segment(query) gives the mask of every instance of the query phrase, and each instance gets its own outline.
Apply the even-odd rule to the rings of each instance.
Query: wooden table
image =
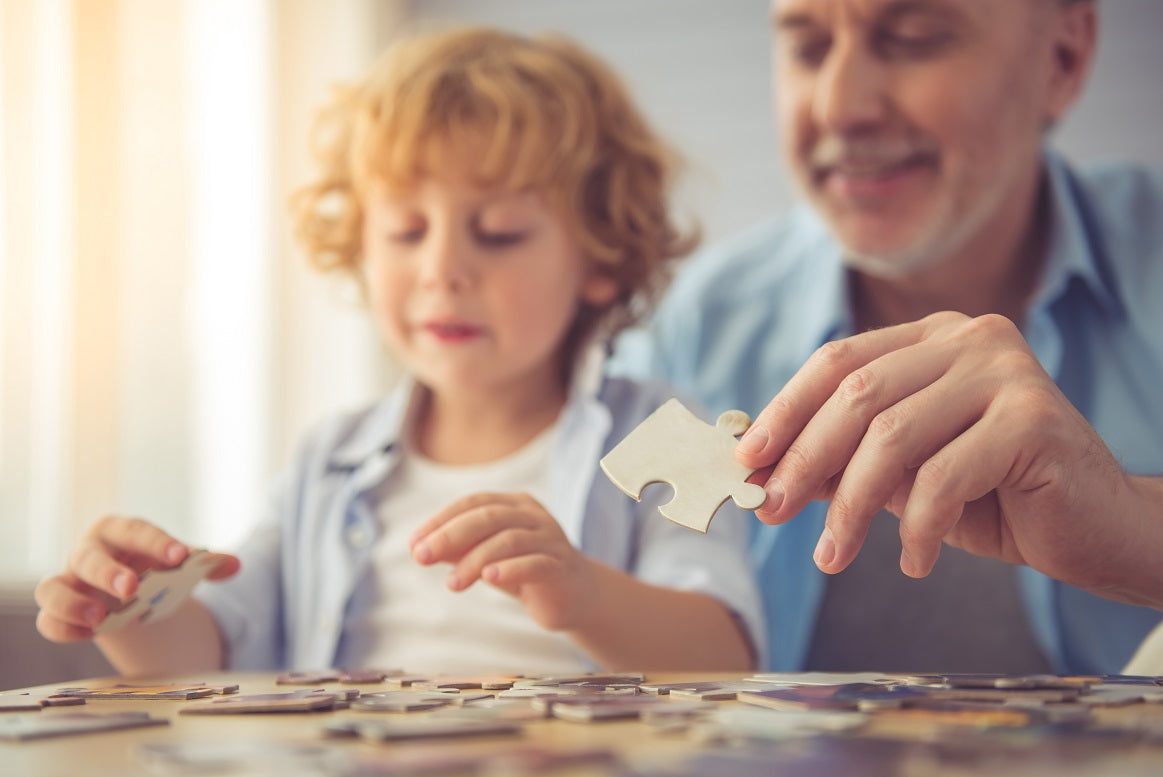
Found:
[[[1095,710],[1090,727],[1122,727],[1123,733],[1039,735],[1029,731],[956,729],[914,722],[872,720],[858,732],[780,741],[704,741],[695,728],[675,731],[639,721],[584,723],[547,719],[524,722],[521,735],[389,744],[325,737],[324,725],[352,717],[373,715],[394,720],[431,713],[372,713],[343,710],[308,713],[250,714],[201,716],[178,713],[187,701],[101,700],[79,707],[48,708],[30,715],[51,715],[77,711],[104,712],[143,710],[170,720],[169,725],[21,742],[0,742],[0,775],[28,777],[139,775],[168,773],[143,758],[144,751],[163,744],[203,745],[220,749],[257,745],[274,754],[283,746],[330,748],[349,768],[353,759],[362,759],[364,771],[291,770],[215,772],[219,774],[296,774],[395,774],[387,766],[407,758],[469,754],[473,764],[486,764],[493,755],[524,747],[584,754],[610,753],[609,761],[588,760],[553,770],[552,774],[577,775],[655,774],[703,762],[698,773],[740,776],[765,774],[818,775],[862,774],[879,775],[913,774],[934,776],[994,774],[1053,775],[1096,774],[1129,777],[1163,774],[1163,702]],[[165,678],[167,682],[196,680],[210,684],[238,683],[243,694],[286,692],[292,688],[276,685],[273,674],[206,674],[195,677]],[[647,673],[648,681],[737,680],[738,675]],[[97,678],[22,690],[40,694],[65,685],[99,686],[125,680]],[[526,772],[511,766],[486,773],[549,773],[541,767]],[[720,709],[761,709],[733,701],[725,701]],[[359,685],[363,693],[387,690],[387,685]],[[1154,735],[1124,733],[1132,729],[1154,731]]]

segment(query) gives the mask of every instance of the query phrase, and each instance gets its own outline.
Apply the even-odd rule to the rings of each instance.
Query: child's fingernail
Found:
[[[482,572],[482,576],[487,582],[494,583],[499,579],[499,570],[496,565],[491,565],[484,568]]]
[[[770,438],[769,434],[766,428],[761,426],[756,426],[747,432],[737,445],[737,452],[747,455],[751,455],[756,454],[763,450]]]
[[[85,608],[83,615],[84,621],[88,626],[94,626],[98,624],[102,617],[102,609],[96,605],[92,605]]]
[[[177,564],[183,559],[185,552],[184,546],[181,543],[173,542],[165,549],[164,554],[166,561],[172,564]]]
[[[432,557],[432,552],[427,543],[421,542],[412,549],[412,556],[418,561],[422,563],[427,563],[431,561]]]
[[[835,557],[836,553],[836,546],[832,532],[826,526],[821,535],[814,553],[814,560],[818,567],[823,567],[829,565]]]
[[[459,590],[461,586],[459,578],[455,572],[449,575],[446,581],[446,584],[449,589],[454,591]]]
[[[115,577],[113,581],[113,589],[120,597],[124,598],[129,595],[131,583],[131,577],[129,573],[125,572],[120,572]]]

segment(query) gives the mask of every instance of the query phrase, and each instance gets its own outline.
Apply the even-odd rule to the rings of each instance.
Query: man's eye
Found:
[[[924,59],[939,53],[954,39],[950,33],[942,32],[909,35],[885,32],[877,36],[876,45],[883,55],[891,58],[914,59]]]
[[[830,47],[830,39],[822,37],[804,37],[794,40],[787,41],[784,46],[786,54],[796,64],[807,67],[818,67],[826,57]]]

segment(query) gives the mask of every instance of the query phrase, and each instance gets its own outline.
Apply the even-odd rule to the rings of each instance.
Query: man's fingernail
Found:
[[[766,499],[762,508],[764,512],[773,513],[779,510],[785,498],[785,491],[780,480],[776,478],[772,478],[765,484],[764,488],[766,495]]]
[[[923,576],[923,571],[917,564],[909,553],[907,549],[902,548],[900,563],[900,568],[905,575],[916,578]]]
[[[763,450],[770,438],[769,434],[766,428],[761,426],[755,426],[747,432],[737,445],[737,452],[747,455],[751,455],[756,454]]]
[[[836,554],[836,548],[834,538],[829,528],[825,527],[820,537],[814,553],[814,560],[818,567],[824,567],[831,564]]]

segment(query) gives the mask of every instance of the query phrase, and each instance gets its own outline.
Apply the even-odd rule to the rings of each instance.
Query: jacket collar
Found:
[[[399,443],[407,427],[411,412],[423,388],[412,375],[406,374],[400,378],[388,397],[369,408],[349,438],[336,447],[328,457],[330,466],[341,469],[356,469],[373,456],[390,450]],[[606,343],[594,340],[581,349],[571,373],[570,400],[596,398],[601,388],[606,350]]]

